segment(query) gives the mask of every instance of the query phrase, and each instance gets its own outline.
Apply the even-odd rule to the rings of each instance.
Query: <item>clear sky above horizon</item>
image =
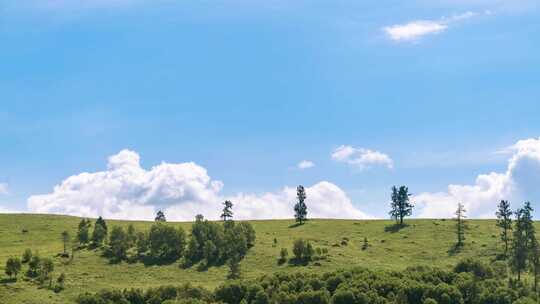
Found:
[[[386,217],[391,185],[408,184],[416,204],[416,217],[450,217],[458,201],[464,202],[472,217],[492,216],[499,199],[510,199],[515,207],[526,199],[540,207],[540,103],[540,5],[538,1],[479,0],[405,1],[245,1],[47,0],[0,0],[0,212],[40,212],[109,217],[150,219],[157,209],[165,209],[172,219],[189,219],[200,212],[214,219],[221,200],[232,198],[238,218],[279,218],[291,216],[296,184],[306,185],[313,217]]]

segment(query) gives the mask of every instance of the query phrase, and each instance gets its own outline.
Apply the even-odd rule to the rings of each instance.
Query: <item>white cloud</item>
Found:
[[[0,195],[4,195],[9,194],[8,185],[7,183],[0,183]]]
[[[393,160],[386,154],[368,149],[360,148],[355,148],[351,146],[347,145],[343,145],[334,150],[331,156],[333,160],[346,163],[357,167],[361,169],[366,169],[375,166],[384,166],[388,168],[393,168]]]
[[[540,206],[534,202],[540,202],[540,190],[538,186],[540,182],[540,138],[522,140],[504,150],[512,153],[505,173],[493,173],[479,175],[473,185],[449,185],[447,192],[435,193],[422,193],[414,196],[413,200],[420,210],[419,217],[452,217],[458,202],[463,202],[471,217],[493,217],[498,202],[503,199],[507,199],[514,203],[515,208],[526,200],[530,200],[535,206]]]
[[[101,215],[107,218],[152,220],[157,209],[164,209],[169,220],[192,220],[196,214],[202,214],[211,219],[218,219],[222,200],[229,199],[234,202],[235,219],[291,218],[295,197],[295,187],[286,187],[280,191],[257,194],[246,194],[242,193],[226,196],[219,194],[224,183],[210,178],[205,168],[193,163],[185,163],[177,164],[163,163],[146,170],[140,166],[139,155],[132,151],[124,150],[109,158],[107,170],[93,173],[83,173],[69,177],[55,187],[52,193],[32,196],[28,199],[28,208],[31,212],[44,213],[56,213],[94,217]],[[343,190],[331,183],[324,181],[306,188],[310,217],[365,218],[369,216],[355,208]]]
[[[383,31],[387,34],[389,38],[395,41],[409,41],[418,39],[426,35],[438,34],[448,29],[450,25],[460,21],[474,17],[480,14],[471,11],[465,13],[448,17],[443,17],[437,20],[421,20],[413,21],[403,24],[398,24],[384,27]],[[490,15],[491,11],[485,11],[483,15]]]
[[[311,168],[315,166],[315,163],[311,161],[307,160],[300,161],[297,165],[298,168],[304,170],[302,169],[307,169]]]

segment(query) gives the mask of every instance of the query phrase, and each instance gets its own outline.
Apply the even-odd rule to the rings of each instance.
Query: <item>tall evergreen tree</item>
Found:
[[[233,205],[233,204],[231,201],[227,200],[223,203],[224,207],[222,211],[221,218],[224,220],[222,221],[227,221],[228,219],[232,219],[233,215],[232,209]]]
[[[157,222],[165,222],[166,220],[164,212],[161,210],[159,210],[156,215],[155,220]]]
[[[498,209],[496,213],[497,219],[497,226],[501,228],[501,236],[500,234],[501,239],[504,243],[505,247],[504,255],[507,256],[508,252],[510,239],[510,235],[512,228],[512,221],[511,217],[513,212],[511,211],[509,202],[502,199],[498,206]]]
[[[63,254],[66,255],[67,253],[67,246],[70,240],[70,236],[68,231],[63,231],[61,234],[61,236],[63,244]]]
[[[524,217],[525,212],[524,208],[520,208],[514,213],[516,217],[515,219],[513,233],[511,252],[510,263],[511,268],[513,272],[517,274],[518,281],[522,280],[521,279],[521,273],[526,270],[527,265],[528,251],[527,240],[527,236],[525,232],[526,228]]]
[[[457,240],[456,247],[461,247],[464,245],[465,235],[466,224],[465,222],[466,214],[465,216],[466,211],[463,204],[462,203],[458,203],[458,207],[455,213],[456,215],[456,230]]]
[[[79,244],[83,245],[87,244],[90,240],[89,230],[91,226],[91,223],[89,219],[87,219],[83,218],[80,222],[78,226],[77,236],[76,236],[79,243]]]
[[[389,212],[390,216],[396,220],[400,225],[403,225],[405,217],[412,214],[413,205],[410,201],[410,197],[411,195],[408,191],[408,187],[404,186],[400,186],[399,190],[395,185],[392,188],[391,201],[392,199],[391,207],[391,211]]]
[[[92,235],[92,241],[95,246],[97,246],[101,245],[106,238],[108,234],[108,229],[105,220],[100,216],[96,221],[94,225],[94,229]]]
[[[295,215],[296,222],[298,222],[302,225],[307,219],[307,206],[305,203],[306,198],[307,198],[306,194],[305,189],[301,184],[297,188],[297,202],[294,207]]]

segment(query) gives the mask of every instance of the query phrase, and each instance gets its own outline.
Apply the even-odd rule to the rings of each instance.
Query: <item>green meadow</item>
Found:
[[[407,219],[407,226],[398,230],[393,228],[391,220],[337,220],[311,219],[305,225],[295,226],[293,220],[272,220],[250,221],[256,231],[256,244],[241,262],[242,276],[248,280],[276,272],[324,272],[361,266],[372,269],[399,270],[412,265],[427,265],[449,268],[463,258],[474,257],[490,261],[503,249],[494,220],[469,220],[464,248],[457,253],[452,250],[456,238],[454,220]],[[154,287],[166,284],[180,284],[188,282],[194,285],[213,289],[226,280],[227,266],[213,267],[201,272],[195,266],[184,269],[177,263],[161,266],[146,266],[141,263],[126,263],[112,264],[97,250],[85,250],[75,251],[74,260],[67,265],[56,255],[62,251],[61,231],[66,230],[75,235],[80,218],[66,216],[22,214],[0,214],[0,303],[73,303],[77,295],[86,291],[94,292],[105,288],[141,288]],[[27,247],[45,257],[54,257],[55,265],[54,276],[64,272],[67,278],[64,291],[57,293],[45,288],[39,288],[37,284],[26,280],[21,273],[17,282],[10,281],[4,273],[5,262],[10,257],[20,257]],[[281,247],[287,248],[291,254],[292,242],[299,237],[308,240],[316,247],[328,248],[330,258],[304,266],[295,266],[287,263],[280,265],[277,261]],[[148,230],[153,222],[106,220],[109,227],[117,225],[126,227],[132,223],[137,230]],[[180,226],[189,234],[191,223],[178,223],[168,222],[167,225]],[[369,241],[367,251],[361,248],[365,237]],[[23,264],[23,273],[27,266]]]

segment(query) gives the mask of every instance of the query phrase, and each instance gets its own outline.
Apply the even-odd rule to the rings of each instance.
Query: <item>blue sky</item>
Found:
[[[27,199],[36,194],[47,194],[70,175],[107,170],[107,158],[127,148],[139,155],[142,167],[148,170],[164,161],[168,163],[196,162],[211,179],[224,182],[217,198],[247,193],[258,195],[301,184],[310,186],[326,180],[344,192],[355,207],[370,216],[385,217],[390,186],[406,183],[414,194],[443,193],[453,196],[447,185],[474,185],[477,176],[492,172],[505,173],[514,152],[499,153],[521,140],[540,137],[540,37],[540,11],[536,1],[294,1],[168,1],[92,0],[80,1],[50,0],[30,1],[0,0],[0,185],[0,210],[28,211]],[[369,160],[364,167],[355,162],[331,157],[341,145],[386,155],[393,164]],[[296,165],[303,160],[314,162],[313,168],[301,169]],[[482,205],[474,215],[484,216],[486,205]],[[29,211],[55,211],[67,209],[33,209]]]

